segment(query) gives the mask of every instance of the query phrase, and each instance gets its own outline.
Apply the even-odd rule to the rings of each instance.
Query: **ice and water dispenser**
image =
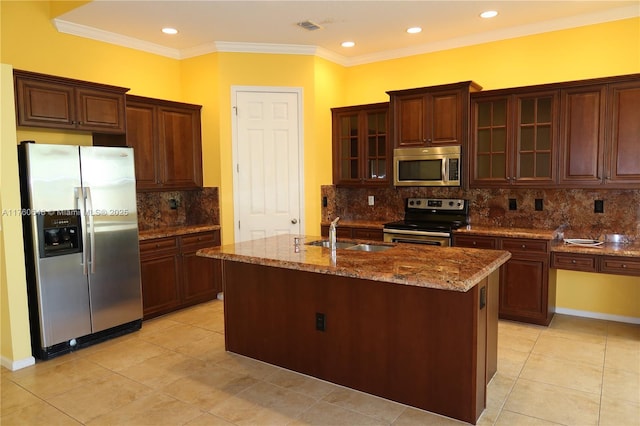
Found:
[[[47,212],[38,215],[39,248],[40,258],[50,257],[82,252],[81,223],[80,214],[80,210],[70,210],[72,211],[60,212],[55,211]]]

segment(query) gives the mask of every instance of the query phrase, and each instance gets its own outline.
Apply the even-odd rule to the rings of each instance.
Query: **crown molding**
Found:
[[[156,44],[55,18],[54,25],[59,32],[109,43],[175,59],[184,59],[216,52],[285,54],[317,56],[340,65],[347,67],[417,55],[514,38],[625,19],[640,17],[640,4],[600,12],[553,20],[487,32],[410,47],[349,58],[318,46],[283,44],[228,42],[217,41],[181,50],[166,47]]]
[[[181,59],[181,52],[177,49],[168,48],[157,44],[144,41],[134,38],[70,22],[55,18],[53,20],[54,25],[59,32],[63,33],[91,39],[142,51],[175,59]]]

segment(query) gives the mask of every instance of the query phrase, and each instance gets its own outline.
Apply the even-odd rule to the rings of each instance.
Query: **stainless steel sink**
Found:
[[[394,246],[387,245],[365,244],[358,244],[347,248],[347,250],[372,252],[383,251],[387,250],[393,247]]]
[[[329,240],[316,240],[318,241],[314,241],[307,243],[307,245],[323,247],[328,248],[330,248],[330,244]],[[336,244],[336,248],[339,249],[344,249],[356,246],[358,244],[351,242],[347,242],[337,241]]]

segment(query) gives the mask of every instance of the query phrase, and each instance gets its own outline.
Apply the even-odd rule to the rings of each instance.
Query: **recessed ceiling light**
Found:
[[[418,27],[411,27],[407,29],[406,32],[412,34],[420,33],[422,30],[422,28]]]
[[[481,13],[480,16],[483,18],[492,18],[498,15],[498,12],[493,10],[489,10],[491,11],[486,11]]]
[[[341,43],[341,46],[347,48],[353,47],[355,46],[355,42],[351,41],[346,41]]]
[[[162,32],[166,34],[174,35],[178,33],[178,30],[174,28],[167,27],[162,29]]]

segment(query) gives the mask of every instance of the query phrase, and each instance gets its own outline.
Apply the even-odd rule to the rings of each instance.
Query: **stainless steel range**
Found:
[[[384,242],[397,242],[421,244],[437,246],[451,246],[452,231],[469,223],[469,206],[468,200],[458,199],[412,198],[407,198],[406,203],[404,220],[384,224]]]

